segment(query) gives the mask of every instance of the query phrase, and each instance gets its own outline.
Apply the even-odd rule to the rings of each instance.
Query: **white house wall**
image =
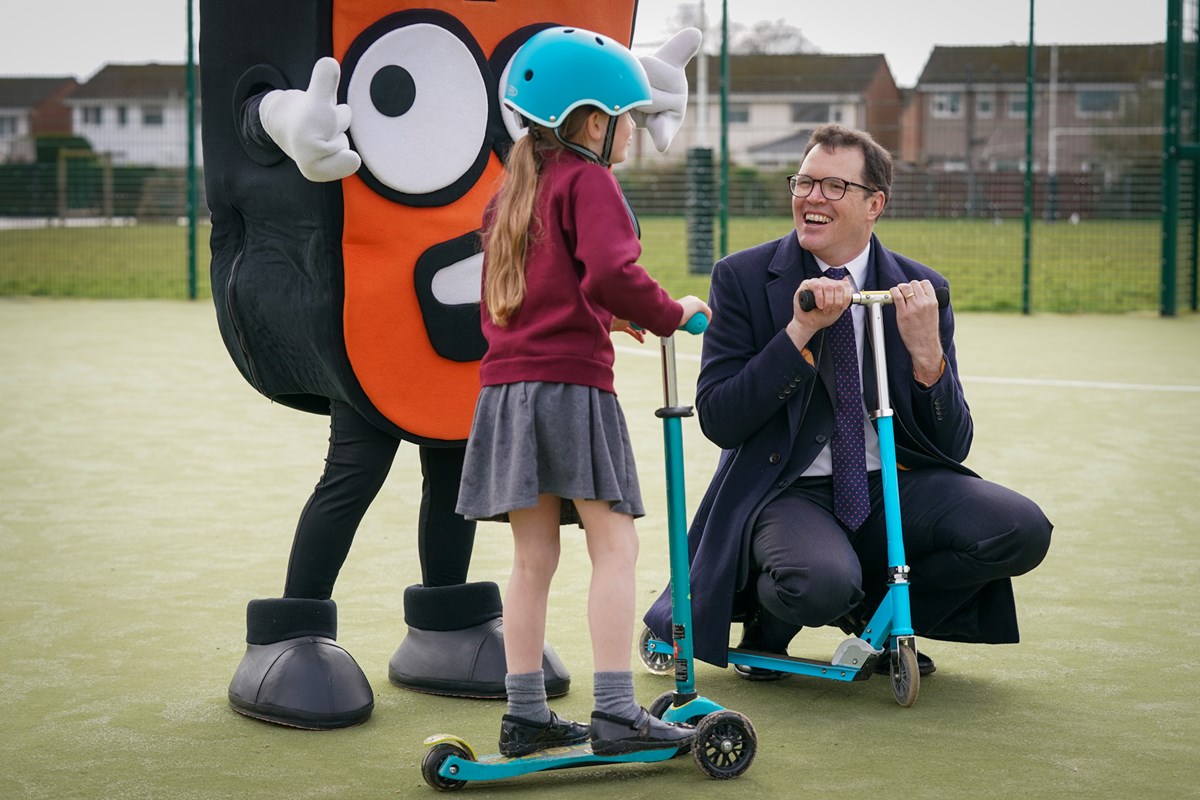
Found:
[[[75,135],[86,138],[94,151],[110,153],[114,165],[182,168],[187,166],[187,128],[186,103],[178,100],[165,100],[159,103],[138,99],[69,102],[72,108],[72,127]],[[143,112],[145,107],[162,107],[163,121],[162,126],[146,127],[143,123]],[[84,122],[84,109],[100,107],[102,119],[99,125]],[[127,108],[127,118],[124,126],[119,125],[117,108],[121,106]],[[200,142],[199,113],[196,117],[196,142]],[[202,151],[197,145],[197,164],[202,163]]]

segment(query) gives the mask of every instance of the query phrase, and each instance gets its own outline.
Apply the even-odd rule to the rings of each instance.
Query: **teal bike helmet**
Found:
[[[537,32],[519,49],[509,66],[504,101],[526,124],[532,122],[553,130],[561,144],[607,165],[616,118],[627,111],[651,103],[651,89],[645,70],[629,49],[610,37],[580,28],[556,27]],[[571,111],[586,104],[611,116],[603,154],[599,159],[594,153],[564,140],[559,134],[558,128]]]

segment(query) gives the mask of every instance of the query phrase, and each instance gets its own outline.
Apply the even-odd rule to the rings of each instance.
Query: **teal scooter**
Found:
[[[880,407],[874,412],[880,448],[888,560],[888,591],[870,619],[856,626],[852,636],[840,643],[828,662],[732,647],[726,658],[732,664],[846,682],[866,680],[874,673],[877,661],[887,648],[891,655],[890,671],[894,699],[902,707],[911,707],[917,700],[920,684],[916,644],[911,622],[908,568],[904,552],[895,449],[895,440],[883,340],[882,306],[893,303],[889,291],[866,291],[853,294],[852,303],[867,307]],[[658,674],[668,674],[674,661],[671,645],[656,638],[646,627],[640,637],[639,655],[647,669]],[[799,303],[802,310],[809,311],[816,306],[811,291],[800,292]],[[936,292],[940,308],[949,305],[949,290],[940,286]]]
[[[709,778],[732,779],[744,773],[753,762],[757,749],[757,734],[749,719],[737,711],[728,710],[696,692],[692,667],[691,616],[683,462],[682,419],[693,415],[691,407],[678,405],[674,336],[661,338],[664,406],[655,412],[663,420],[667,483],[668,537],[673,609],[673,641],[672,645],[676,688],[659,696],[647,709],[661,720],[694,724],[697,733],[689,747],[645,751],[603,757],[592,753],[590,744],[554,748],[514,759],[497,754],[479,755],[465,739],[449,734],[435,734],[424,740],[427,751],[422,762],[422,775],[427,784],[438,790],[453,791],[475,781],[495,781],[548,770],[622,763],[655,763],[683,755],[690,749],[695,763]],[[693,334],[703,333],[708,319],[697,313],[681,329]]]

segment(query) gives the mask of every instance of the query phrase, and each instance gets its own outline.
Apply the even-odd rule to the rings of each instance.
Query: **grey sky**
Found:
[[[934,45],[1027,43],[1030,4],[1023,0],[993,0],[989,3],[958,0],[860,0],[833,4],[788,0],[728,0],[731,21],[749,25],[758,20],[784,20],[798,28],[825,53],[884,53],[900,86],[912,86]],[[4,14],[0,30],[0,75],[73,75],[84,81],[106,63],[183,62],[186,57],[186,0],[122,0],[106,3],[93,0],[41,0],[37,2],[2,1]],[[1035,0],[1035,36],[1039,43],[1100,43],[1164,41],[1166,0],[1138,4],[1113,0]],[[677,0],[640,0],[636,45],[645,46],[665,35],[665,22],[680,4]],[[704,0],[705,13],[715,22],[720,18],[722,0]],[[202,25],[196,14],[197,36]]]

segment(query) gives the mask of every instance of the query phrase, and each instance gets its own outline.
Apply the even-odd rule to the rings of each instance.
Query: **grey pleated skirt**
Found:
[[[467,445],[457,511],[470,520],[508,521],[507,511],[535,506],[540,493],[562,497],[561,524],[580,524],[572,499],[607,500],[616,511],[640,518],[644,511],[629,435],[622,410],[614,394],[584,385],[537,382],[482,387]]]

